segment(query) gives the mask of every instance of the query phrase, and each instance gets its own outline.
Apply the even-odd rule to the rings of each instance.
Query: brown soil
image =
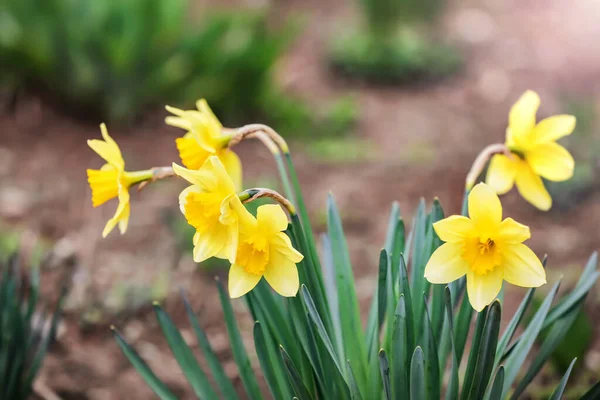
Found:
[[[375,155],[365,160],[350,160],[338,165],[313,159],[300,143],[292,145],[307,203],[317,225],[329,190],[334,193],[345,220],[360,299],[365,311],[373,291],[377,254],[383,243],[390,203],[399,200],[403,214],[409,221],[420,197],[439,197],[447,213],[459,213],[465,174],[481,147],[502,140],[509,107],[524,89],[536,89],[544,99],[540,116],[560,113],[559,93],[592,96],[598,106],[600,58],[594,46],[600,37],[595,18],[599,12],[593,2],[578,1],[571,5],[556,1],[469,1],[451,6],[443,23],[448,37],[460,44],[468,63],[461,74],[437,85],[414,88],[377,87],[347,82],[329,73],[326,64],[327,43],[355,13],[349,0],[293,0],[276,4],[281,13],[304,13],[309,24],[280,67],[278,77],[287,90],[317,104],[344,94],[355,94],[361,111],[355,135],[372,145]],[[84,170],[101,166],[99,158],[86,146],[85,139],[99,137],[98,126],[84,125],[55,113],[30,96],[19,101],[16,115],[0,116],[0,218],[21,230],[27,239],[38,238],[56,241],[55,256],[59,260],[72,254],[76,259],[67,313],[57,346],[48,358],[40,381],[65,399],[147,399],[153,396],[119,351],[107,327],[113,322],[163,379],[183,398],[194,398],[161,335],[149,305],[151,298],[166,295],[165,306],[191,342],[195,342],[177,294],[178,287],[186,288],[202,323],[232,378],[237,376],[211,278],[216,272],[198,270],[187,254],[182,254],[165,222],[165,213],[177,213],[176,196],[184,185],[175,181],[161,183],[133,195],[131,226],[125,237],[113,232],[105,241],[99,236],[104,224],[114,211],[114,203],[93,210]],[[581,200],[575,211],[540,213],[513,193],[504,197],[505,213],[532,227],[531,246],[537,254],[549,253],[550,282],[562,273],[571,283],[589,255],[599,247],[600,196],[593,194]],[[164,126],[160,114],[127,129],[109,130],[121,146],[129,169],[169,164],[178,158],[173,140],[180,132]],[[256,182],[260,176],[277,176],[268,153],[257,144],[243,143],[238,149],[245,164],[246,180]],[[600,374],[600,346],[597,342],[588,367]],[[243,303],[237,302],[241,329],[249,334],[252,321],[243,315]],[[509,310],[519,300],[524,291],[514,288],[506,298]],[[588,310],[598,316],[598,296],[591,296]]]

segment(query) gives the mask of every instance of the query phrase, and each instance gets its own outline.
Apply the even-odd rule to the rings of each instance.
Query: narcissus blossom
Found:
[[[216,156],[210,156],[199,170],[190,170],[173,163],[174,172],[192,184],[181,192],[179,199],[180,207],[189,224],[193,226],[196,230],[193,240],[194,247],[193,256],[195,262],[200,262],[212,257],[222,258],[234,262],[239,237],[237,208],[243,207],[236,193],[233,181],[220,161]]]
[[[183,165],[189,169],[196,170],[203,166],[206,160],[211,156],[217,156],[233,180],[235,187],[239,190],[242,184],[242,168],[240,159],[234,152],[227,148],[231,136],[223,134],[223,127],[208,105],[205,99],[197,101],[197,110],[186,111],[167,106],[168,111],[175,115],[167,117],[165,121],[169,125],[183,129],[188,132],[182,137],[175,140]]]
[[[296,264],[303,259],[303,255],[294,249],[289,238],[284,232],[289,224],[286,214],[279,205],[263,205],[258,208],[256,218],[244,209],[240,211],[240,237],[237,250],[237,256],[229,271],[229,293],[232,298],[237,298],[247,293],[255,287],[263,276],[273,289],[282,296],[290,297],[297,294],[299,287],[299,277]]]
[[[425,268],[425,278],[432,283],[441,284],[449,283],[466,275],[468,297],[474,309],[480,311],[494,300],[501,288],[503,281],[522,287],[538,287],[546,283],[545,271],[539,259],[523,242],[531,237],[529,228],[509,218],[502,220],[502,208],[499,198],[493,189],[485,184],[478,184],[472,190],[468,198],[469,218],[462,216],[452,216],[433,224],[435,231],[441,240],[446,242],[434,252]]]
[[[572,177],[575,163],[570,153],[562,146],[556,143],[557,139],[572,133],[576,124],[575,116],[568,115],[558,115],[547,118],[536,124],[536,113],[540,104],[540,97],[534,91],[526,91],[511,109],[509,116],[509,123],[506,133],[506,145],[513,154],[512,158],[502,155],[496,155],[492,158],[488,171],[486,182],[499,194],[503,194],[509,191],[515,183],[521,195],[534,206],[542,210],[549,210],[552,204],[552,200],[543,183],[542,178],[552,181],[564,181]]]
[[[95,152],[103,158],[106,162],[99,170],[89,169],[87,171],[88,181],[92,191],[92,201],[94,207],[100,206],[109,200],[118,197],[119,204],[115,214],[107,223],[102,233],[102,237],[106,237],[114,228],[118,224],[121,235],[125,233],[127,229],[130,212],[130,196],[128,190],[131,185],[138,183],[149,178],[152,174],[147,171],[137,172],[127,172],[124,170],[125,164],[120,150],[117,144],[108,134],[105,124],[101,124],[101,132],[104,140],[88,140],[87,143]]]

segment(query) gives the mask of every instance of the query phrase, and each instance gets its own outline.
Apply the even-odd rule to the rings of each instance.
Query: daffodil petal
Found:
[[[125,209],[120,217],[118,224],[119,230],[122,235],[126,233],[128,226],[129,219],[130,215],[130,204],[127,204],[125,208]]]
[[[279,232],[270,238],[271,243],[270,244],[273,250],[285,257],[294,263],[300,263],[304,257],[301,253],[294,248],[289,237],[283,232]]]
[[[523,244],[514,244],[504,248],[502,254],[503,258],[502,267],[504,275],[504,279],[508,282],[515,285],[523,287],[538,287],[546,283],[546,273],[540,260],[530,248]]]
[[[228,261],[233,264],[235,262],[239,240],[238,223],[233,223],[226,226],[229,231],[229,239],[226,244],[222,247],[221,251],[214,256],[217,258],[229,260]]]
[[[524,225],[517,222],[511,218],[507,218],[501,223],[495,240],[508,244],[517,244],[529,239],[531,235],[529,227]]]
[[[463,216],[454,215],[437,222],[433,224],[434,229],[440,239],[445,242],[457,243],[461,242],[468,237],[475,236],[477,233],[475,225],[471,219]]]
[[[220,224],[214,224],[210,229],[204,230],[198,230],[195,246],[193,252],[194,262],[201,262],[211,257],[226,258],[224,255],[230,256],[224,250],[232,240],[230,227]]]
[[[274,290],[282,296],[289,297],[296,296],[299,288],[299,276],[296,264],[284,255],[276,251],[271,251],[270,257],[270,261],[264,273],[264,277]]]
[[[210,170],[217,178],[218,183],[220,188],[228,193],[235,192],[236,188],[232,179],[221,162],[217,156],[211,156],[207,161],[211,166]]]
[[[526,162],[521,162],[516,177],[516,185],[518,190],[522,197],[539,209],[545,211],[549,210],[552,205],[552,198],[545,188],[542,180],[531,168]]]
[[[468,199],[468,209],[470,218],[472,219],[480,235],[486,236],[490,236],[500,223],[502,219],[502,207],[497,194],[490,186],[480,183],[473,188],[469,194]]]
[[[260,205],[257,210],[257,220],[259,228],[270,234],[281,232],[286,230],[288,226],[288,219],[286,214],[278,204]]]
[[[505,155],[499,154],[493,156],[489,165],[486,179],[486,183],[494,189],[498,195],[505,194],[513,187],[518,167],[518,164]]]
[[[188,131],[192,130],[192,125],[190,121],[180,117],[167,116],[165,119],[165,122],[167,125],[182,129]]]
[[[196,104],[197,108],[202,114],[206,116],[212,128],[220,132],[222,126],[220,122],[209,106],[205,99],[200,99]]]
[[[565,136],[569,135],[574,131],[576,124],[576,118],[571,115],[557,115],[542,120],[535,126],[533,137],[537,143],[544,143],[553,142]]]
[[[478,275],[472,271],[467,274],[467,289],[469,300],[472,306],[477,312],[481,312],[486,306],[492,303],[497,296],[501,289],[503,280],[502,269],[497,267],[492,271],[485,275]]]
[[[513,140],[517,143],[527,140],[536,125],[536,114],[540,104],[540,99],[537,93],[529,90],[522,95],[512,107],[509,114],[509,124],[510,134]]]
[[[526,156],[526,160],[534,172],[546,179],[553,181],[564,181],[570,179],[573,175],[575,162],[571,154],[562,146],[554,142],[550,142],[535,146],[532,150],[527,151]]]
[[[190,183],[197,185],[203,190],[208,192],[216,190],[218,183],[218,178],[212,172],[212,166],[206,164],[210,161],[207,160],[200,170],[191,170],[180,166],[175,163],[172,164],[173,170],[176,174],[186,180]]]
[[[225,169],[231,178],[237,191],[242,191],[242,166],[241,161],[236,153],[228,149],[224,149],[218,153],[218,156]]]
[[[238,298],[244,295],[254,288],[258,283],[262,277],[258,275],[247,273],[244,268],[236,264],[232,264],[229,271],[229,276],[228,283],[229,293],[231,298]]]
[[[108,220],[102,233],[103,238],[107,237],[110,232],[123,220],[129,218],[130,211],[129,204],[129,193],[125,190],[119,193],[119,204],[115,213],[113,217]],[[125,229],[121,228],[121,234],[125,233],[127,227],[127,223],[124,223]]]
[[[198,142],[193,136],[187,137],[186,136],[176,139],[176,145],[183,164],[188,168],[193,170],[197,170],[201,168],[211,154],[211,153],[206,150],[198,144]]]
[[[461,245],[453,243],[445,243],[434,251],[425,268],[424,276],[430,283],[442,284],[449,283],[465,275],[469,269],[468,263],[461,257]]]
[[[180,193],[179,198],[179,203],[181,212],[185,215],[186,214],[186,210],[187,200],[190,193],[202,193],[201,189],[197,186],[192,185],[186,188]]]

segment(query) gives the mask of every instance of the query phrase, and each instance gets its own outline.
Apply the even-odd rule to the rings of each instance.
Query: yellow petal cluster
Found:
[[[273,289],[282,296],[290,297],[297,294],[299,287],[299,277],[296,264],[302,260],[304,256],[294,249],[289,238],[284,232],[287,228],[288,222],[287,216],[279,205],[263,205],[258,208],[256,218],[244,209],[240,211],[240,234],[235,262],[231,266],[229,273],[229,290],[231,298],[237,298],[247,293],[255,287],[263,276]]]
[[[119,203],[115,214],[107,223],[101,235],[105,238],[118,224],[121,235],[125,233],[127,229],[130,213],[130,198],[128,190],[131,185],[139,181],[138,176],[134,173],[129,173],[124,170],[125,164],[119,147],[115,141],[109,136],[105,124],[101,124],[101,131],[104,140],[88,140],[88,145],[107,162],[99,170],[89,169],[87,171],[88,180],[92,193],[92,201],[94,207],[100,206],[109,200],[118,197]]]
[[[179,202],[181,210],[190,225],[196,229],[196,233],[193,239],[194,249],[193,255],[196,262],[200,262],[212,257],[222,258],[234,263],[236,254],[239,229],[237,210],[242,206],[236,193],[234,183],[217,156],[210,156],[199,170],[190,170],[173,163],[173,169],[176,174],[193,184],[182,191],[179,197]]]
[[[218,157],[233,181],[236,188],[240,190],[242,183],[242,168],[240,159],[234,152],[226,147],[231,137],[223,134],[223,127],[210,108],[205,99],[197,101],[197,110],[181,110],[167,105],[167,110],[175,116],[168,116],[165,121],[169,125],[183,129],[188,132],[182,137],[175,140],[183,165],[189,169],[196,170],[202,167],[208,158],[212,156]]]
[[[534,206],[542,210],[547,210],[551,208],[552,200],[544,185],[542,178],[552,181],[561,181],[568,180],[573,175],[574,161],[570,153],[562,146],[556,143],[557,139],[572,133],[576,124],[575,116],[568,115],[558,115],[547,118],[536,124],[536,114],[540,104],[540,97],[534,91],[526,91],[513,106],[509,115],[509,122],[506,134],[506,145],[512,153],[512,158],[505,155],[495,155],[490,162],[486,182],[499,194],[503,194],[509,191],[515,184],[521,195]]]
[[[523,242],[530,238],[530,231],[528,227],[518,223],[510,218],[502,220],[502,207],[498,196],[490,186],[482,183],[475,186],[470,193],[468,199],[469,217],[459,216],[452,216],[433,224],[436,233],[442,241],[446,242],[434,252],[425,268],[425,278],[432,283],[441,284],[449,283],[466,275],[468,297],[474,309],[480,311],[492,302],[498,294],[504,281],[522,287],[538,287],[546,283],[545,271],[539,259]]]

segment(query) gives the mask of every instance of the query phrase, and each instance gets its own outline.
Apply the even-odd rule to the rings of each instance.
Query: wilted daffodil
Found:
[[[200,262],[212,257],[222,258],[234,263],[238,240],[238,221],[237,208],[243,207],[236,193],[233,181],[218,158],[212,155],[199,170],[190,170],[173,163],[174,172],[192,184],[181,192],[179,199],[180,207],[189,224],[193,226],[196,230],[193,240],[194,248],[193,254],[195,262]]]
[[[478,184],[472,190],[468,198],[469,218],[462,216],[452,216],[433,224],[435,231],[441,240],[446,242],[434,252],[425,268],[425,276],[428,281],[438,284],[450,283],[466,274],[468,296],[471,304],[475,310],[480,311],[494,300],[501,288],[503,280],[520,287],[538,287],[546,283],[545,271],[538,257],[522,242],[530,238],[530,231],[528,227],[520,224],[510,218],[502,220],[502,208],[499,198],[493,189],[485,184]]]
[[[135,184],[148,179],[152,176],[151,171],[127,172],[124,169],[124,161],[118,145],[108,134],[105,124],[101,124],[101,131],[104,141],[94,139],[87,142],[90,147],[107,162],[100,170],[88,169],[87,171],[88,181],[92,191],[92,198],[93,206],[96,207],[101,205],[112,198],[118,197],[119,204],[115,214],[107,223],[102,233],[102,237],[106,237],[114,228],[118,224],[121,234],[125,233],[127,229],[130,212],[130,196],[128,190],[131,185]]]
[[[293,248],[290,239],[284,232],[289,224],[286,214],[279,205],[263,205],[258,208],[256,218],[244,209],[240,209],[240,237],[237,250],[237,256],[229,271],[229,290],[231,298],[237,298],[247,293],[255,287],[263,276],[275,291],[283,296],[289,297],[297,294],[299,287],[299,278],[296,264],[303,259],[303,255]]]
[[[234,152],[227,148],[231,135],[223,135],[223,127],[208,105],[205,99],[197,101],[197,110],[186,111],[167,106],[167,110],[176,116],[166,117],[166,124],[188,131],[183,137],[176,139],[177,146],[184,167],[194,170],[201,168],[210,156],[217,156],[232,179],[237,189],[241,189],[242,179],[242,169],[240,159]]]
[[[503,194],[509,191],[515,183],[521,195],[533,205],[542,210],[549,210],[552,204],[552,200],[543,183],[542,178],[552,181],[564,181],[572,177],[574,168],[574,160],[570,153],[562,146],[556,143],[557,139],[572,133],[576,124],[575,116],[568,115],[558,115],[547,118],[536,124],[536,113],[540,104],[540,97],[534,91],[526,91],[513,106],[509,115],[509,123],[506,133],[506,145],[513,155],[511,158],[504,155],[494,155],[489,166],[486,182],[499,194]]]

